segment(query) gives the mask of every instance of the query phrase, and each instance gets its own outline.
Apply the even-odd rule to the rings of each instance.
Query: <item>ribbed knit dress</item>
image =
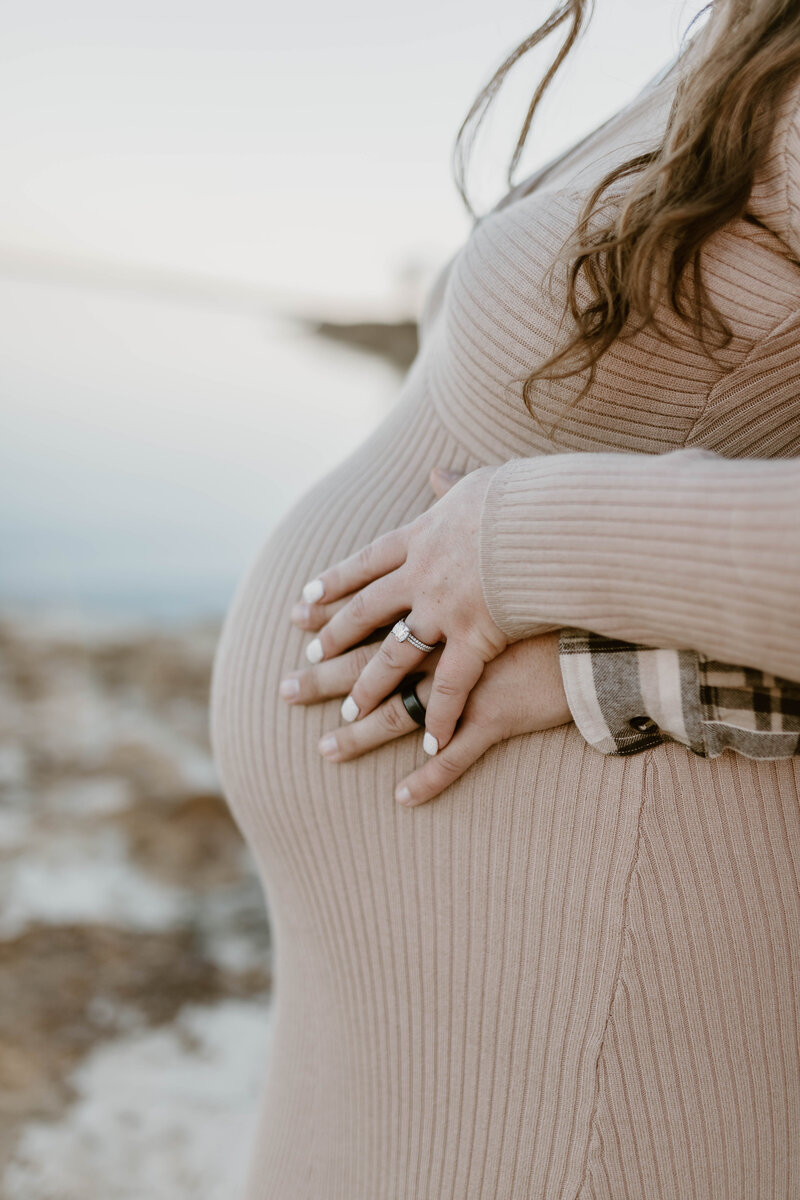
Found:
[[[212,738],[224,791],[261,872],[274,939],[274,1026],[245,1200],[797,1200],[800,1195],[800,769],[796,759],[757,762],[729,752],[707,760],[672,742],[631,757],[603,756],[571,724],[498,743],[436,800],[408,811],[393,800],[394,785],[425,761],[421,730],[347,763],[329,763],[316,750],[321,732],[341,726],[340,697],[310,706],[288,706],[278,695],[279,680],[304,662],[305,635],[288,618],[305,582],[374,538],[410,520],[434,503],[428,472],[437,464],[459,471],[568,452],[628,451],[651,456],[694,445],[734,457],[789,457],[800,451],[799,262],[800,90],[787,93],[752,199],[753,220],[736,220],[712,238],[705,253],[706,282],[735,335],[714,362],[668,312],[673,343],[651,330],[615,344],[602,361],[591,395],[570,409],[579,380],[542,387],[532,416],[521,397],[529,368],[562,342],[563,273],[549,290],[545,278],[590,186],[613,164],[654,143],[665,124],[678,72],[674,67],[544,176],[481,220],[431,289],[422,314],[420,351],[387,418],[362,445],[304,495],[274,529],[238,588],[220,639],[212,685]],[[530,584],[546,618],[548,579],[524,561],[525,532],[536,524],[536,494],[524,476],[517,494],[513,471],[486,501],[483,585],[497,617],[512,629]],[[618,574],[639,578],[618,520],[612,533],[578,506],[574,517]],[[670,644],[692,645],[692,556],[663,607],[674,623]],[[715,628],[716,653],[738,663],[736,629]],[[570,589],[553,553],[549,569],[561,602]],[[730,593],[747,610],[747,562]],[[699,492],[698,506],[718,504],[725,529],[724,496]],[[671,527],[654,520],[653,557]],[[609,477],[607,491],[624,514],[625,495]]]

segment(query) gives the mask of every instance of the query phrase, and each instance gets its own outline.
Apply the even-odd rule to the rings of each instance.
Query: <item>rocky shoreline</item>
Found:
[[[72,1200],[119,1200],[230,1196],[240,1175],[266,1049],[270,990],[270,942],[262,893],[254,866],[220,795],[210,756],[207,727],[208,685],[218,626],[209,624],[173,632],[63,632],[32,620],[0,623],[0,1176],[3,1200]],[[196,1111],[190,1088],[179,1104],[166,1104],[171,1081],[195,1079]],[[150,1076],[143,1080],[140,1066],[148,1047],[161,1046]],[[205,1159],[218,1128],[228,1131],[211,1169]],[[163,1123],[151,1122],[157,1096],[164,1100]],[[141,1165],[120,1170],[120,1155],[133,1155]],[[132,1086],[127,1108],[118,1104]]]
[[[345,344],[357,350],[383,358],[402,373],[410,367],[416,356],[419,348],[417,321],[409,319],[395,322],[362,321],[358,322],[335,322],[328,320],[314,320],[306,322],[306,327],[318,336]]]

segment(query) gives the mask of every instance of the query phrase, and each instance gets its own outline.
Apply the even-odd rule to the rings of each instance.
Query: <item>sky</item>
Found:
[[[402,6],[351,0],[276,4],[265,0],[0,0],[0,428],[0,599],[165,614],[220,610],[246,563],[285,509],[385,418],[402,384],[388,365],[300,332],[281,316],[297,312],[346,320],[418,315],[432,277],[466,239],[472,226],[451,177],[451,152],[457,130],[472,101],[506,54],[550,12],[549,1],[405,0]],[[698,0],[598,0],[595,24],[548,100],[516,178],[521,179],[613,113],[673,58]],[[505,169],[545,58],[541,55],[519,69],[478,144],[470,188],[480,213],[506,192]]]
[[[0,272],[24,272],[43,259],[66,270],[100,264],[206,277],[254,288],[288,307],[379,311],[419,302],[419,286],[464,240],[471,225],[451,178],[451,152],[456,131],[475,95],[508,51],[550,12],[550,0],[406,0],[400,5],[350,0],[276,4],[274,0],[141,0],[134,5],[88,0],[0,0],[0,133],[4,183],[0,193]],[[633,96],[676,52],[680,34],[701,6],[696,0],[598,0],[594,24],[543,111],[516,179],[522,178]],[[544,58],[520,65],[478,151],[474,179],[478,207],[489,207],[507,190],[503,173]]]

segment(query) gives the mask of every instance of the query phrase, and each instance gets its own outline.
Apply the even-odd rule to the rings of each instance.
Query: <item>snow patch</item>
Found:
[[[27,1126],[4,1180],[6,1200],[85,1200],[92,1195],[108,1200],[234,1200],[243,1190],[270,1036],[271,1012],[264,1001],[226,1001],[215,1007],[186,1006],[171,1027],[128,1036],[95,1049],[69,1079],[79,1096],[59,1123],[35,1122]]]
[[[14,938],[30,923],[38,921],[51,924],[104,923],[140,930],[165,930],[186,923],[196,902],[187,890],[160,883],[138,870],[126,856],[126,841],[117,829],[102,829],[92,836],[64,835],[32,848],[29,854],[6,863],[0,879],[0,937]]]

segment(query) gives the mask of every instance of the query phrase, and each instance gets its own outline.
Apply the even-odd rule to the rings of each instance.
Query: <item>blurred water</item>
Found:
[[[393,403],[402,381],[392,367],[347,348],[323,342],[272,316],[154,297],[0,278],[0,604],[149,619],[197,617],[221,613],[243,568],[288,504],[371,432]]]

